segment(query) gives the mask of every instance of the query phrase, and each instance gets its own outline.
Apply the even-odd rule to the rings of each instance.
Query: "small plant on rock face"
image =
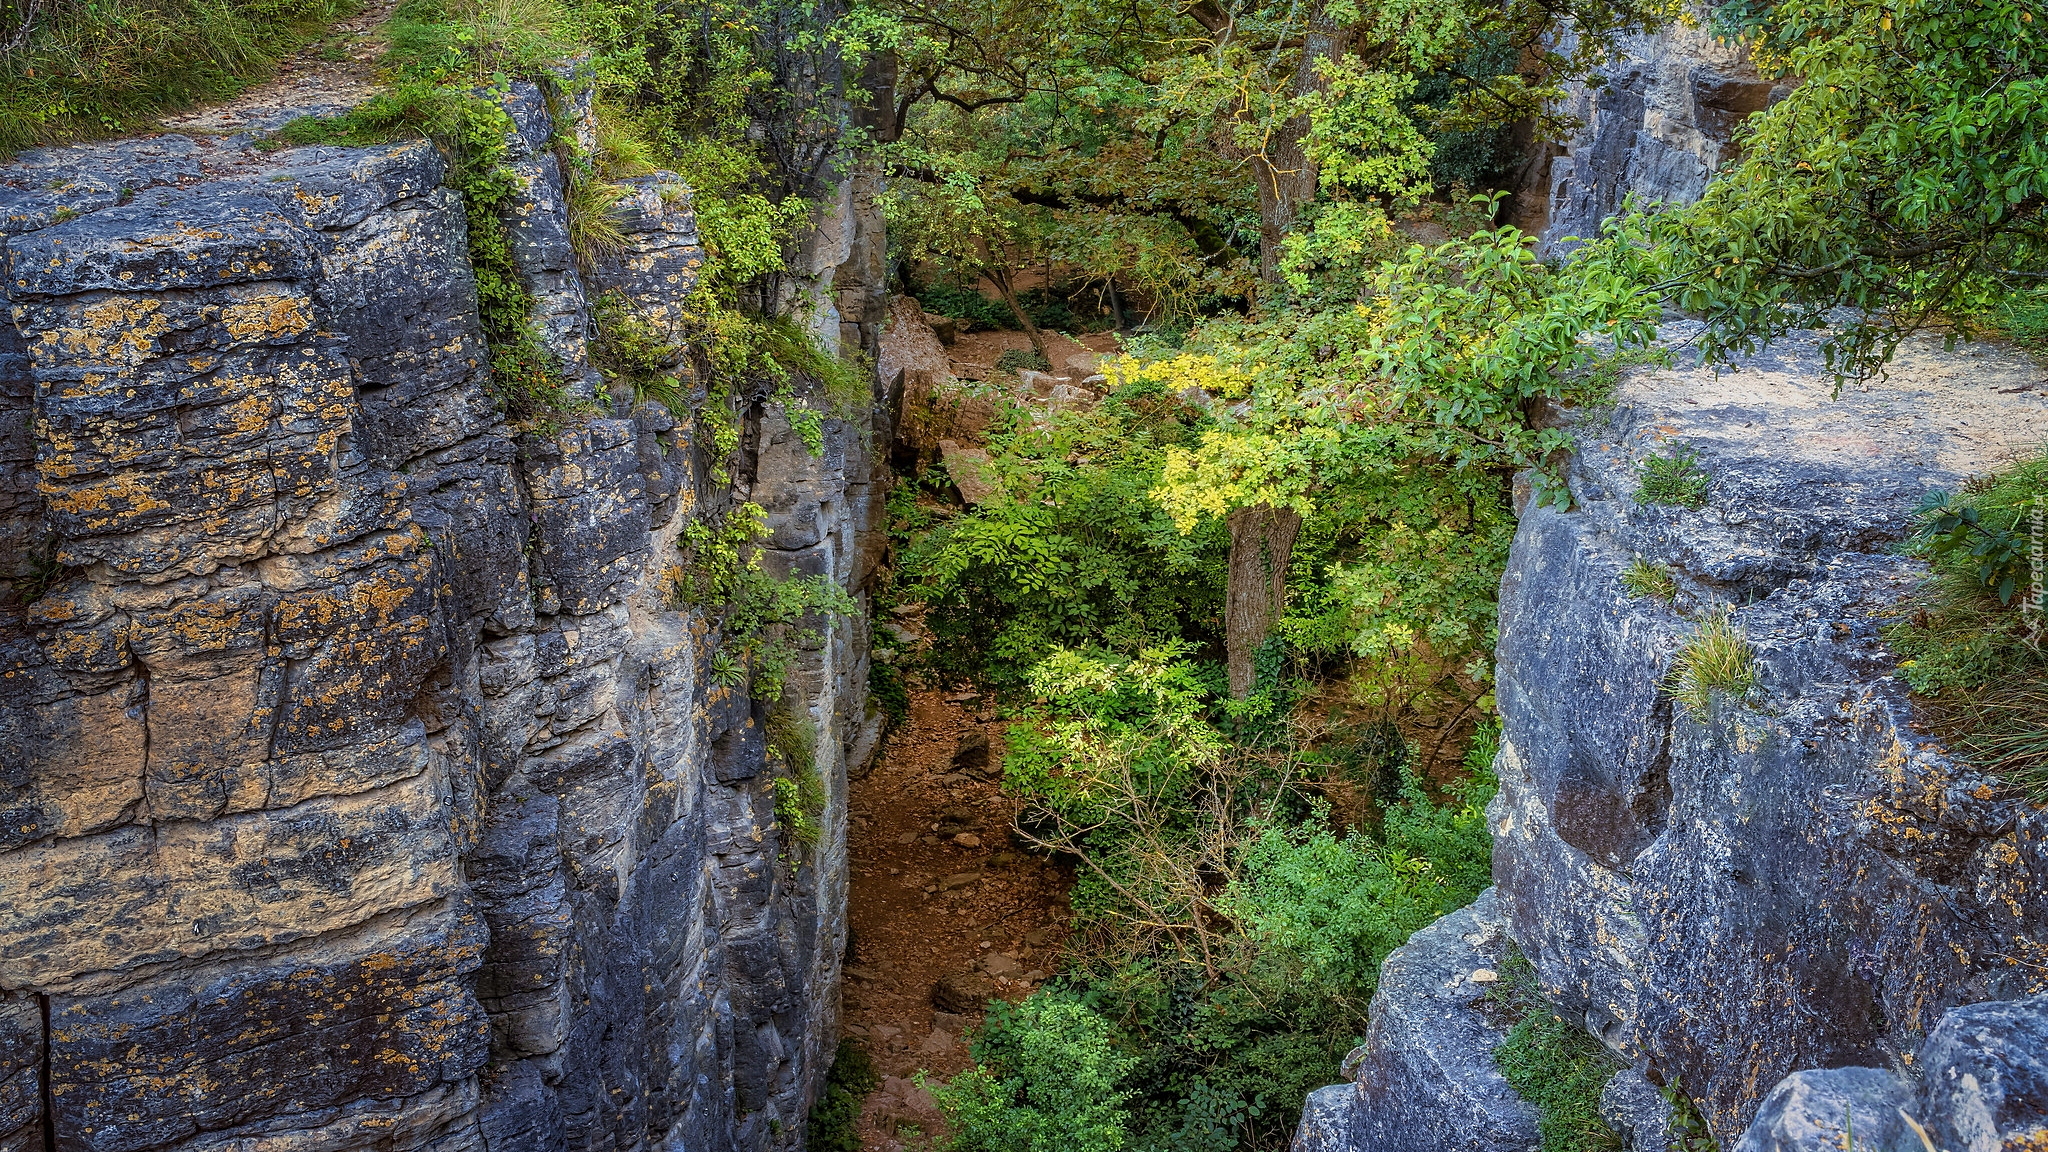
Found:
[[[1699,466],[1697,452],[1689,446],[1679,445],[1668,456],[1648,455],[1637,464],[1638,486],[1634,499],[1641,504],[1664,504],[1693,509],[1704,507],[1712,476]]]
[[[1720,693],[1740,701],[1756,689],[1757,678],[1754,651],[1741,628],[1734,621],[1731,614],[1725,613],[1703,624],[1679,651],[1665,680],[1665,690],[1697,719],[1704,720],[1713,696]]]
[[[1486,991],[1487,1008],[1519,1016],[1493,1053],[1495,1063],[1518,1094],[1538,1110],[1542,1152],[1590,1152],[1597,1149],[1618,1149],[1625,1145],[1603,1119],[1599,1106],[1603,1088],[1623,1066],[1609,1051],[1582,1028],[1570,1023],[1545,1000],[1531,964],[1517,951],[1501,964],[1501,980]]]
[[[1638,598],[1648,597],[1669,603],[1676,597],[1676,583],[1669,570],[1649,563],[1637,557],[1620,575],[1620,582],[1631,597]]]

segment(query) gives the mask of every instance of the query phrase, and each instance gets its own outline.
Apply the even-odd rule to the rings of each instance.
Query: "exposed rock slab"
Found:
[[[844,752],[866,729],[864,624],[834,620],[791,667],[785,704],[807,715],[829,793],[818,847],[787,845],[775,818],[763,703],[705,670],[725,638],[668,594],[674,542],[688,516],[748,498],[768,509],[766,567],[859,586],[875,518],[869,428],[831,417],[815,455],[776,406],[748,396],[733,485],[711,480],[709,437],[694,413],[606,400],[584,343],[600,295],[656,332],[671,330],[703,260],[686,187],[671,173],[635,180],[621,209],[624,250],[587,269],[569,249],[551,109],[578,116],[577,94],[514,84],[514,256],[540,304],[533,322],[595,412],[547,435],[510,427],[493,397],[461,204],[428,144],[264,151],[177,136],[39,151],[0,171],[6,321],[0,323],[0,1071],[0,1148],[89,1152],[793,1147],[830,1053],[844,902]],[[856,339],[869,304],[849,295]]]
[[[1809,335],[1733,372],[1643,371],[1624,383],[1610,418],[1577,424],[1582,449],[1568,468],[1576,509],[1526,508],[1502,591],[1498,685],[1505,732],[1493,818],[1496,879],[1513,934],[1563,1008],[1654,1079],[1683,1083],[1724,1145],[1733,1145],[1777,1081],[1798,1069],[1885,1065],[1959,1005],[2033,992],[2048,908],[2034,878],[2048,871],[2048,816],[1950,758],[1911,725],[1911,709],[1876,632],[1921,571],[1895,551],[1921,493],[1987,470],[2048,440],[2048,398],[2027,390],[2040,371],[2026,359],[1981,347],[1944,355],[1931,340],[1910,344],[1887,381],[1832,397]],[[1705,616],[1729,610],[1758,653],[1761,689],[1749,702],[1722,700],[1697,719],[1659,690],[1672,655]],[[1637,461],[1683,443],[1713,477],[1707,506],[1695,511],[1635,502]],[[1617,576],[1636,557],[1673,572],[1677,603],[1628,597]]]
[[[1474,972],[1497,973],[1512,947],[1492,888],[1473,904],[1420,931],[1387,958],[1372,1002],[1367,1042],[1348,1057],[1344,1068],[1351,1081],[1312,1093],[1293,1144],[1294,1152],[1532,1152],[1541,1147],[1535,1110],[1514,1092],[1492,1057],[1507,1031],[1475,1007],[1489,984],[1472,980]]]

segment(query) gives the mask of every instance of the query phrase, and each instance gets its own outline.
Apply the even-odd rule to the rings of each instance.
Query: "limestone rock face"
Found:
[[[608,397],[586,349],[599,295],[656,330],[674,320],[703,260],[682,179],[664,173],[635,182],[620,213],[628,247],[593,270],[570,251],[546,93],[514,87],[520,195],[508,214],[519,267],[540,300],[534,323],[592,412],[549,434],[510,428],[492,395],[462,206],[428,144],[260,152],[176,136],[32,153],[0,172],[6,322],[0,324],[0,1120],[0,1149],[153,1150],[794,1148],[830,1051],[844,923],[844,754],[865,725],[865,624],[833,620],[792,669],[784,702],[808,719],[829,796],[819,846],[788,844],[775,823],[764,702],[711,677],[715,622],[671,603],[667,573],[686,519],[740,498],[768,509],[766,567],[861,585],[859,535],[875,530],[868,428],[829,417],[816,455],[772,404],[747,403],[733,481],[715,480],[701,417]]]
[[[1632,194],[1651,201],[1686,203],[1698,198],[1714,171],[1740,154],[1734,135],[1747,115],[1763,109],[1789,91],[1789,84],[1758,74],[1740,47],[1716,41],[1706,27],[1674,24],[1656,34],[1621,37],[1615,58],[1597,71],[1592,81],[1573,84],[1558,111],[1579,123],[1579,129],[1528,164],[1518,205],[1519,223],[1543,236],[1546,247],[1555,247],[1567,238],[1597,236],[1600,224]]]
[[[1944,356],[1931,341],[1908,347],[1885,382],[1832,399],[1809,336],[1733,372],[1650,371],[1627,382],[1608,421],[1583,423],[1569,477],[1576,510],[1527,506],[1502,587],[1499,696],[1505,732],[1494,818],[1496,879],[1514,936],[1562,1005],[1630,1062],[1684,1085],[1721,1141],[1733,1144],[1771,1084],[1799,1069],[1885,1064],[1885,1053],[1910,1051],[1950,1006],[2027,994],[2037,976],[2007,958],[2033,955],[2048,906],[2030,878],[2048,868],[2048,818],[1919,734],[1877,632],[1920,573],[1895,551],[1925,490],[1951,488],[2048,439],[2048,400],[2017,388],[2038,374],[2028,360],[1979,347]],[[1673,656],[1703,620],[1727,611],[1757,652],[1758,691],[1693,715],[1660,688]],[[1637,462],[1684,445],[1712,478],[1705,508],[1689,510],[1635,500]],[[1676,602],[1628,596],[1617,577],[1636,558],[1673,574]]]
[[[1345,1061],[1349,1083],[1318,1090],[1311,1098],[1294,1143],[1294,1152],[1534,1152],[1541,1147],[1535,1109],[1520,1099],[1493,1061],[1493,1051],[1507,1032],[1474,1006],[1490,984],[1471,979],[1476,972],[1496,976],[1511,947],[1493,889],[1488,889],[1473,905],[1441,918],[1387,958],[1373,999],[1366,1043]],[[1428,1085],[1427,1101],[1416,1097],[1413,1085]]]
[[[2041,1124],[2042,925],[2048,922],[2048,814],[1953,759],[1914,726],[1911,703],[1878,634],[1924,571],[1896,549],[1925,490],[1956,486],[2048,441],[2048,397],[2031,388],[2040,370],[2025,358],[1978,345],[1944,353],[1933,340],[1908,343],[1886,380],[1833,397],[1809,334],[1731,371],[1639,370],[1623,381],[1611,412],[1569,417],[1579,446],[1567,469],[1572,510],[1526,502],[1502,589],[1497,681],[1504,734],[1492,820],[1498,913],[1558,1010],[1604,1042],[1650,1086],[1682,1085],[1723,1148],[1808,1152],[1841,1147],[1843,1113],[1854,1110],[1858,1147],[1918,1147],[1901,1107],[1945,1149],[2026,1147]],[[1358,1090],[1423,1130],[1465,1094],[1465,1073],[1424,1071],[1453,1047],[1447,1027],[1416,1037],[1375,1021],[1369,1046],[1353,1058]],[[1697,716],[1663,687],[1674,656],[1703,622],[1727,613],[1756,652],[1758,690],[1741,700],[1718,696]],[[1639,462],[1691,449],[1711,481],[1699,510],[1637,502]],[[1641,1086],[1616,1082],[1602,1103],[1653,1148],[1661,1121]],[[1618,576],[1637,560],[1670,573],[1675,599],[1631,598]],[[1414,953],[1442,943],[1433,927],[1389,960],[1381,996],[1393,996]],[[1360,1135],[1311,1148],[1379,1148]]]

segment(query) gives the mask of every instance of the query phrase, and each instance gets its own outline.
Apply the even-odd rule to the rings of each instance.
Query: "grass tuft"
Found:
[[[1625,590],[1633,598],[1649,597],[1670,604],[1676,597],[1677,589],[1674,577],[1668,569],[1651,564],[1638,557],[1620,574],[1619,580]]]
[[[1661,504],[1696,509],[1704,506],[1711,482],[1711,475],[1698,466],[1697,451],[1689,446],[1677,445],[1668,456],[1648,455],[1638,462],[1638,487],[1634,497],[1639,504]]]
[[[1666,691],[1697,719],[1703,721],[1716,693],[1740,701],[1754,692],[1758,678],[1753,649],[1742,629],[1734,622],[1732,614],[1724,613],[1700,626],[1677,654],[1665,682]]]

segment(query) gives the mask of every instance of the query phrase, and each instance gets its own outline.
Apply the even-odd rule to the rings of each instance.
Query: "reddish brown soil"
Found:
[[[970,1065],[964,1032],[981,1024],[982,1012],[948,1013],[934,1007],[932,990],[943,978],[974,973],[987,981],[986,992],[1015,1002],[1056,969],[1070,879],[1040,856],[1023,853],[1008,838],[1013,808],[998,790],[1003,725],[989,720],[980,700],[967,693],[914,692],[909,720],[891,738],[871,772],[851,786],[851,947],[845,971],[843,1031],[871,1055],[885,1080],[864,1106],[862,1144],[870,1152],[895,1152],[920,1146],[941,1127],[930,1099],[909,1079],[921,1069],[942,1080]],[[992,754],[979,772],[955,771],[956,755],[977,733],[988,738]],[[978,829],[951,835],[951,829],[979,824]]]

